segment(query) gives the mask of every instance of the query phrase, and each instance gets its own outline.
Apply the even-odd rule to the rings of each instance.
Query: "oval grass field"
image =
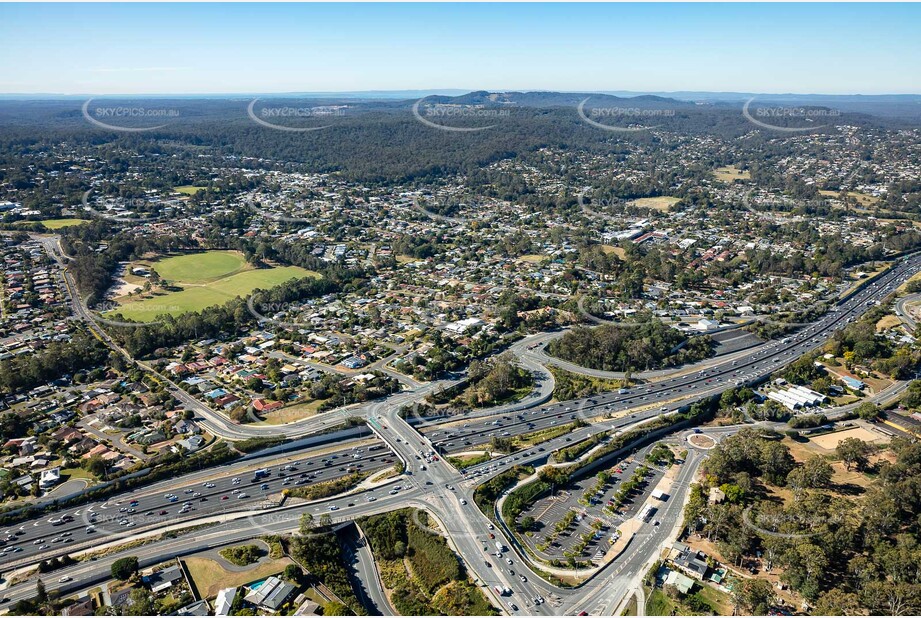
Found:
[[[149,298],[125,299],[118,309],[106,312],[107,316],[119,314],[130,320],[144,322],[154,321],[158,316],[167,314],[175,316],[192,311],[199,311],[210,306],[221,305],[238,296],[245,297],[258,288],[269,289],[289,280],[311,276],[320,277],[318,273],[294,266],[254,269],[248,265],[239,253],[228,251],[210,251],[173,257],[153,263],[153,267],[161,277],[170,283],[184,287],[181,291],[163,293]]]
[[[152,265],[161,278],[171,283],[204,283],[224,277],[243,270],[248,266],[242,254],[234,251],[208,251],[200,253],[187,254],[171,257],[157,261]]]

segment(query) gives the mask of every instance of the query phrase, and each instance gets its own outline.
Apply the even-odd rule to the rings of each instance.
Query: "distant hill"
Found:
[[[456,96],[432,96],[425,98],[428,103],[446,103],[462,105],[485,105],[512,106],[534,108],[567,107],[571,108],[580,104],[583,100],[588,99],[591,105],[597,107],[606,105],[635,107],[641,109],[674,109],[695,107],[693,103],[676,99],[653,95],[641,95],[626,97],[595,93],[569,93],[538,91],[526,92],[499,92],[476,91]]]

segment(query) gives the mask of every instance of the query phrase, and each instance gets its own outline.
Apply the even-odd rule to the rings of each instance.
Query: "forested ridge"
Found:
[[[345,114],[316,122],[329,128],[305,133],[278,132],[257,124],[247,117],[247,101],[226,99],[127,99],[118,103],[177,110],[179,118],[162,128],[141,134],[112,134],[88,123],[80,111],[82,101],[0,101],[0,154],[32,149],[41,150],[67,139],[77,144],[136,150],[154,155],[171,151],[170,143],[206,150],[223,157],[255,157],[265,160],[259,163],[280,166],[304,165],[317,172],[339,172],[346,178],[374,183],[432,180],[450,173],[471,173],[492,162],[552,147],[608,152],[623,140],[652,146],[658,139],[646,131],[615,138],[579,119],[576,96],[553,93],[517,94],[512,105],[491,107],[506,114],[495,118],[451,118],[443,124],[466,127],[496,125],[489,130],[466,133],[439,131],[418,121],[410,112],[414,101],[366,101],[322,99],[260,99],[260,105],[287,106],[345,105]],[[687,133],[714,134],[734,139],[750,132],[751,126],[733,106],[702,106],[656,97],[622,98],[593,94],[590,105],[612,105],[646,109],[670,109],[675,114],[656,117],[655,124],[665,130]],[[873,125],[883,122],[860,114],[846,114],[851,123]],[[467,95],[452,101],[457,104],[483,104],[478,98]],[[425,104],[449,101],[434,96]],[[610,121],[615,124],[635,121],[621,118]]]

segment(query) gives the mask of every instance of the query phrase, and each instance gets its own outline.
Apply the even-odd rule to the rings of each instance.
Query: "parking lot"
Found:
[[[636,516],[667,469],[644,461],[654,445],[650,445],[622,460],[615,462],[599,471],[574,480],[550,495],[540,498],[519,516],[518,523],[528,516],[534,519],[534,527],[519,536],[536,555],[550,561],[589,561],[600,562],[616,540],[617,527],[626,520]],[[637,469],[644,465],[650,471],[618,508],[607,508],[621,487],[633,477]],[[609,474],[608,480],[602,483],[599,478],[600,471]]]

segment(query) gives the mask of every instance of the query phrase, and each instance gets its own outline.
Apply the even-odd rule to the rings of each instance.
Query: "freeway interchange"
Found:
[[[78,591],[109,578],[108,560],[124,555],[137,555],[142,567],[218,545],[262,535],[296,531],[301,514],[329,514],[335,523],[412,506],[428,512],[495,605],[507,613],[553,615],[578,613],[611,614],[631,590],[658,549],[673,536],[680,522],[683,500],[705,453],[691,448],[670,499],[659,514],[662,526],[644,526],[620,557],[596,570],[588,581],[574,589],[557,588],[540,577],[510,533],[481,512],[472,499],[476,487],[515,464],[546,464],[551,452],[601,432],[619,433],[737,386],[755,384],[818,346],[921,269],[921,255],[909,256],[855,292],[814,323],[808,324],[785,338],[708,362],[702,369],[680,372],[619,392],[605,393],[578,400],[548,404],[546,370],[542,388],[517,404],[450,418],[401,417],[401,408],[423,401],[429,393],[461,382],[457,376],[396,393],[384,401],[344,408],[281,427],[288,438],[309,436],[336,426],[348,417],[364,417],[376,437],[340,443],[317,454],[315,445],[302,452],[251,458],[133,490],[115,498],[0,528],[4,564],[10,569],[36,564],[38,560],[174,530],[175,534],[152,543],[114,552],[104,561],[87,560],[55,571],[46,587],[66,593]],[[317,501],[272,506],[284,488],[328,481],[357,470],[371,472],[391,466],[398,458],[404,465],[404,475],[355,493]],[[474,450],[498,436],[510,437],[564,425],[580,418],[588,424],[541,444],[458,471],[438,454]],[[268,429],[234,425],[143,363],[137,364],[170,385],[170,391],[197,415],[207,430],[220,437],[238,439],[263,435]],[[541,371],[539,347],[549,336],[544,333],[517,342],[511,349],[533,373]],[[64,279],[76,312],[108,345],[125,354],[105,333],[76,294],[68,272]],[[0,591],[0,609],[34,594],[34,579]],[[505,548],[500,559],[483,551],[496,541]],[[724,434],[739,430],[735,427],[715,431]],[[271,474],[256,476],[259,469],[269,469]]]

